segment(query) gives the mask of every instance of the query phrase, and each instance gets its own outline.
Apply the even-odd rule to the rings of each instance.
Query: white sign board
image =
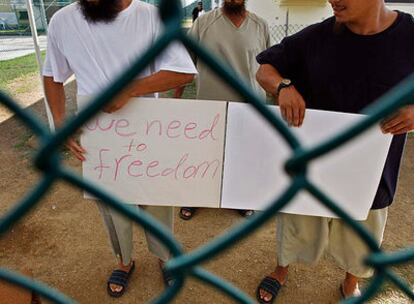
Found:
[[[226,102],[210,102],[158,99],[134,98],[127,106],[112,114],[103,113],[91,120],[84,128],[81,142],[87,153],[83,168],[84,177],[95,182],[126,202],[135,204],[152,205],[193,205],[219,208],[221,191],[226,107]]]
[[[213,101],[139,98],[131,100],[127,106],[112,114],[103,113],[93,119],[85,126],[81,141],[87,152],[87,160],[83,165],[84,177],[95,182],[124,201],[132,204],[186,206],[262,210],[287,188],[291,180],[283,170],[285,161],[290,157],[291,151],[281,136],[248,104]],[[383,135],[377,126],[355,139],[326,155],[311,162],[309,166],[309,179],[324,191],[337,203],[357,220],[365,219],[372,204],[379,182],[392,137]],[[307,110],[304,125],[300,128],[290,128],[306,147],[311,147],[334,136],[339,132],[360,120],[363,115]],[[282,212],[333,217],[332,213],[307,193],[302,191]],[[278,107],[269,107],[278,115]]]
[[[228,110],[228,123],[227,127],[222,204],[222,208],[233,208],[263,210],[279,195],[289,186],[290,179],[284,171],[284,163],[292,153],[283,139],[250,105],[230,102]],[[313,161],[310,165],[308,173],[311,181],[327,194],[355,219],[362,220],[366,218],[376,193],[392,137],[383,135],[378,127],[374,127],[354,140],[326,155]],[[362,115],[311,110],[307,110],[304,124],[299,128],[290,128],[306,147],[310,147],[335,136],[339,131],[343,130],[361,119]],[[303,191],[282,211],[288,213],[334,217],[331,212],[307,193]],[[278,108],[273,106],[272,110],[280,117]]]

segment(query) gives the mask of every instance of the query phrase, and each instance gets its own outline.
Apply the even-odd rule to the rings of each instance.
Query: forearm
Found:
[[[190,74],[180,73],[169,71],[160,71],[150,76],[140,79],[134,81],[127,89],[130,96],[143,96],[154,93],[159,92],[163,92],[175,88],[179,87],[191,82],[194,78],[194,74]]]
[[[49,77],[45,76],[43,80],[44,84],[45,92],[46,97],[51,110],[56,127],[60,127],[63,123],[65,118],[65,99],[64,88],[63,83],[54,82],[53,77]],[[68,138],[65,144],[66,146],[76,158],[84,162],[86,159],[84,155],[86,152],[84,148],[72,138]]]
[[[46,98],[50,107],[54,121],[57,128],[63,123],[65,116],[65,100],[64,87],[62,83],[54,82],[53,77],[49,77],[45,76],[44,79],[44,85]]]
[[[261,65],[257,73],[256,74],[256,79],[260,85],[264,88],[266,92],[270,93],[273,96],[275,96],[277,88],[279,84],[283,78],[279,73],[272,65],[268,64],[263,64],[265,65]]]
[[[168,71],[160,71],[150,76],[140,79],[134,81],[118,95],[114,101],[103,108],[104,112],[111,113],[117,111],[126,105],[132,97],[136,97],[143,96],[154,93],[166,91],[170,89],[176,88],[184,85],[192,81],[194,77],[194,74],[190,74],[180,73]]]

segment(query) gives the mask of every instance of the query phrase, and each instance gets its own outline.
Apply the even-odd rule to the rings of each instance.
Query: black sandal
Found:
[[[173,285],[174,281],[174,277],[172,275],[169,271],[165,270],[165,268],[161,268],[162,275],[164,284],[167,288]]]
[[[345,300],[346,298],[345,294],[343,290],[343,286],[341,283],[339,287],[340,293],[340,298],[341,300]]]
[[[238,210],[237,210],[239,214],[243,217],[250,217],[250,216],[254,215],[255,211],[253,210],[240,209]]]
[[[256,298],[260,304],[268,304],[273,303],[277,296],[282,286],[282,284],[276,279],[272,277],[268,276],[266,276],[261,282],[257,288],[256,293]],[[260,297],[260,290],[264,290],[272,295],[272,298],[268,301],[266,301]]]
[[[179,215],[181,219],[185,220],[189,220],[193,217],[195,213],[197,208],[193,207],[181,207],[180,210]],[[184,214],[183,211],[184,211],[190,214],[188,215]]]
[[[122,296],[125,292],[128,285],[128,281],[135,268],[135,262],[133,261],[130,269],[129,272],[128,272],[121,270],[114,270],[108,280],[107,285],[107,290],[108,294],[112,297],[118,298]],[[122,288],[119,292],[115,291],[114,291],[110,288],[110,284],[114,284],[122,287]]]
[[[41,304],[41,300],[38,294],[33,291],[32,290],[32,295],[31,304]]]

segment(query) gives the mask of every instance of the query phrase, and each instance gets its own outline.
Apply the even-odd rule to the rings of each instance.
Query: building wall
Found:
[[[289,15],[288,19],[290,24],[312,24],[323,20],[331,16],[332,16],[332,11],[330,6],[327,1],[313,1],[305,2],[302,0],[249,0],[247,3],[247,8],[251,11],[257,14],[266,20],[271,25],[286,25],[287,11],[289,11]],[[413,3],[387,3],[387,6],[394,9],[414,14],[414,0],[405,0],[413,2]],[[309,3],[306,5],[302,4],[304,3]]]
[[[332,9],[328,2],[323,0],[311,0],[307,1],[301,0],[248,0],[247,5],[247,9],[255,13],[263,18],[268,22],[272,41],[272,43],[278,43],[285,37],[294,34],[309,25],[323,21],[323,20],[332,16]],[[414,16],[414,3],[387,3],[387,6],[394,10],[398,10],[410,13]]]
[[[327,1],[310,1],[306,2],[302,0],[249,0],[247,3],[247,8],[265,19],[271,24],[277,23],[280,24],[285,24],[287,10],[289,10],[289,21],[293,23],[306,24],[311,24],[332,16],[332,11],[330,6]],[[406,3],[387,3],[388,7],[413,14],[414,16],[414,0],[390,0],[389,2],[408,2]],[[306,5],[303,3],[309,3]]]
[[[387,4],[388,7],[394,10],[397,10],[409,13],[413,15],[414,17],[414,1],[411,3],[391,3]]]

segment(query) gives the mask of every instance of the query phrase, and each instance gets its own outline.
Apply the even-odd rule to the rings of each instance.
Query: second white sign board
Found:
[[[222,208],[234,208],[263,210],[289,186],[290,179],[284,171],[283,167],[291,152],[284,140],[250,105],[230,102],[228,110],[228,120],[226,140],[222,204]],[[383,135],[378,127],[374,127],[354,140],[324,156],[313,161],[309,167],[309,176],[311,181],[327,194],[357,220],[365,220],[372,204],[380,179],[392,137]],[[341,131],[362,119],[362,115],[311,110],[307,110],[304,124],[299,128],[290,128],[306,147],[314,146],[329,138],[333,137]],[[287,213],[335,217],[332,213],[320,203],[307,193],[303,191],[282,211]],[[271,107],[275,114],[280,116],[278,108]]]

